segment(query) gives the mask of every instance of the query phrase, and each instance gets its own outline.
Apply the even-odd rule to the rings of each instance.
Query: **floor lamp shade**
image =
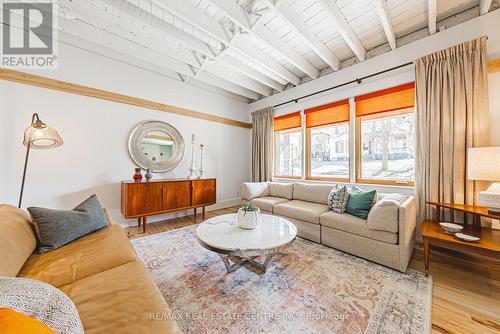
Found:
[[[36,126],[36,123],[26,129],[24,135],[23,145],[27,147],[30,146],[34,149],[48,149],[57,147],[63,144],[63,140],[55,129],[45,124]]]
[[[25,159],[20,193],[18,205],[19,209],[21,207],[23,194],[30,149],[48,149],[57,147],[63,144],[63,140],[55,129],[46,124],[40,120],[39,116],[35,113],[32,117],[31,124],[25,131],[24,134],[23,145],[27,147]]]

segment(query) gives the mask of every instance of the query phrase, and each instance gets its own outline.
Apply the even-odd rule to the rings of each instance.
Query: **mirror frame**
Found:
[[[178,166],[184,156],[185,146],[184,139],[176,128],[166,122],[160,121],[150,120],[139,123],[130,134],[128,142],[128,149],[130,157],[135,164],[144,170],[148,169],[152,169],[152,172],[157,173],[166,172],[171,170]],[[169,160],[161,162],[155,162],[148,159],[143,153],[141,149],[142,140],[146,134],[153,131],[163,132],[170,135],[174,143],[174,152],[172,156]]]

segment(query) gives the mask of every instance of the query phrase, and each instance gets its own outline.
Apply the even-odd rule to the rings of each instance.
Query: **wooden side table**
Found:
[[[432,245],[457,250],[466,253],[482,255],[496,258],[500,258],[500,230],[496,230],[489,228],[481,228],[480,223],[480,217],[482,216],[500,220],[500,215],[488,212],[487,208],[479,206],[466,205],[432,202],[427,203],[441,207],[473,214],[473,226],[465,225],[462,233],[479,237],[481,239],[476,242],[469,242],[461,240],[453,235],[445,233],[437,221],[426,220],[422,223],[421,230],[424,246],[425,275],[428,276],[429,272],[430,253],[430,249]],[[438,220],[440,215],[438,213]]]

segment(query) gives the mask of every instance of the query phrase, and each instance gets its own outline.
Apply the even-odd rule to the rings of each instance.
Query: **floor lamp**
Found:
[[[21,189],[19,199],[18,207],[21,208],[25,180],[29,155],[31,149],[48,149],[57,147],[63,144],[63,140],[55,129],[42,122],[37,113],[34,113],[32,117],[31,124],[24,132],[24,136],[23,145],[27,147],[24,166]]]

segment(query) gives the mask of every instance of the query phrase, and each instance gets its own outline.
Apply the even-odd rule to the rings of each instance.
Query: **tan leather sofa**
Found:
[[[68,295],[77,307],[86,334],[109,333],[182,333],[174,320],[167,320],[170,313],[169,307],[151,278],[149,272],[143,263],[137,260],[136,254],[127,236],[121,227],[112,223],[108,215],[109,226],[72,242],[62,247],[44,254],[35,254],[36,238],[33,232],[31,219],[28,213],[11,205],[1,204],[0,209],[0,252],[2,259],[0,263],[0,276],[11,277],[26,277],[46,282],[56,287]]]
[[[253,204],[265,212],[284,217],[296,225],[299,236],[309,240],[329,246],[383,265],[405,272],[411,257],[414,247],[416,220],[416,211],[415,200],[413,196],[406,197],[395,194],[378,194],[378,200],[371,209],[367,221],[347,213],[339,214],[330,210],[328,206],[328,196],[334,184],[283,183],[273,182],[247,182],[242,185],[242,201]],[[402,199],[399,206],[397,199]]]

